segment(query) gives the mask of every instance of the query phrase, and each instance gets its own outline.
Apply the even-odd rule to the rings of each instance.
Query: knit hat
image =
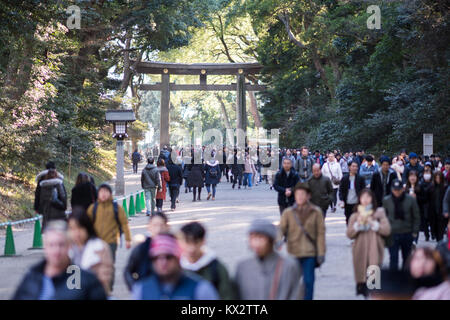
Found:
[[[385,156],[382,156],[380,159],[380,164],[382,164],[384,162],[388,162],[390,165],[390,161],[389,157]]]
[[[160,234],[155,237],[151,242],[151,246],[149,251],[150,257],[155,257],[164,254],[173,255],[179,259],[181,256],[181,250],[176,239],[170,234]]]
[[[417,154],[413,152],[412,151],[409,155],[410,160],[412,158],[418,158]]]
[[[110,185],[106,183],[101,184],[98,188],[98,191],[101,191],[99,190],[103,188],[107,189],[112,195],[112,189]]]
[[[249,229],[249,233],[254,233],[263,234],[267,236],[273,240],[275,240],[277,236],[277,230],[275,226],[269,221],[264,219],[257,219],[252,222],[252,223]]]

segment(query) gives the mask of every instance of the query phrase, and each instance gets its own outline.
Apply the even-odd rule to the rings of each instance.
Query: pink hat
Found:
[[[157,235],[151,242],[151,247],[149,253],[151,257],[155,257],[163,254],[167,254],[175,256],[179,259],[181,255],[181,251],[177,241],[173,236],[169,235]]]

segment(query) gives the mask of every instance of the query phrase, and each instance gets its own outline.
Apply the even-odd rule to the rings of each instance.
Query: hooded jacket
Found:
[[[227,270],[223,264],[217,257],[215,253],[210,250],[205,250],[205,252],[199,260],[193,263],[189,262],[183,255],[180,261],[182,268],[187,271],[195,273],[211,283],[215,287],[219,294],[221,300],[230,300],[235,298],[235,292],[234,294],[232,283]]]
[[[162,184],[160,172],[154,164],[147,164],[147,166],[143,169],[141,177],[141,185],[143,189],[160,188],[161,188]]]
[[[217,184],[220,182],[221,176],[221,170],[219,165],[219,161],[215,159],[211,159],[206,162],[205,167],[205,184]],[[217,175],[212,174],[215,170],[216,174]]]
[[[37,185],[35,192],[34,210],[38,212],[39,212],[39,208],[40,190],[41,192],[40,184],[39,184],[44,177],[48,172],[50,170],[45,170],[43,171],[42,171],[36,176],[35,181]],[[64,180],[64,176],[61,173],[57,172],[57,177],[62,180]]]
[[[67,208],[67,196],[66,191],[63,184],[63,180],[59,178],[55,178],[53,179],[42,180],[39,182],[40,192],[39,190],[38,208],[38,212],[43,215],[43,226],[42,231],[48,222],[48,221],[58,219],[66,219],[65,212]]]

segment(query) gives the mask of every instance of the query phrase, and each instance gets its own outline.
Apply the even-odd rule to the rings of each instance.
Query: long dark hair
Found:
[[[83,172],[80,172],[77,177],[75,185],[79,185],[84,183],[91,182],[90,176],[87,174]]]
[[[77,222],[80,227],[85,229],[86,230],[88,235],[88,239],[92,239],[98,237],[91,219],[90,219],[85,210],[82,206],[76,206],[72,208],[72,212],[69,216],[68,221],[72,220],[72,219]]]
[[[354,206],[353,211],[356,212],[358,208],[359,207],[357,206],[361,204],[360,200],[362,195],[364,194],[368,194],[371,197],[372,201],[372,209],[375,210],[379,207],[378,206],[374,192],[370,189],[368,188],[364,188],[366,189],[361,190],[359,194],[358,195],[358,203]]]
[[[411,175],[415,175],[417,180],[416,184],[414,190],[415,188],[414,192],[417,193],[420,191],[419,180],[419,176],[417,171],[413,170],[411,170],[408,175],[406,186],[407,191],[408,190],[411,188],[411,184],[409,180],[409,178]]]

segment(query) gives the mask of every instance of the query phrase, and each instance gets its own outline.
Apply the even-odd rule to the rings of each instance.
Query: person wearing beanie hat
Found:
[[[321,209],[310,202],[311,192],[310,194],[309,184],[299,183],[295,187],[295,204],[284,211],[280,223],[280,229],[287,242],[287,250],[289,254],[297,258],[299,264],[302,268],[305,286],[305,300],[313,300],[313,294],[315,275],[315,268],[320,266],[325,261],[325,226],[323,214]]]
[[[395,171],[390,167],[391,162],[388,156],[382,156],[380,159],[381,166],[379,170],[378,170],[374,174],[371,181],[370,188],[375,194],[377,205],[381,206],[384,197],[391,194],[391,185],[393,180],[397,179],[397,175]]]
[[[263,219],[257,219],[252,222],[249,229],[249,245],[254,254],[250,257],[240,262],[236,269],[235,281],[239,299],[244,300],[298,300],[303,298],[304,290],[301,280],[302,274],[300,265],[291,257],[283,255],[274,250],[274,246],[277,235],[277,228],[270,221]]]
[[[409,156],[409,162],[405,167],[402,177],[402,181],[404,185],[406,185],[410,170],[411,171],[416,171],[418,174],[419,181],[422,177],[423,175],[424,168],[418,161],[418,157],[416,153],[412,152],[411,152]]]
[[[111,187],[107,184],[99,185],[97,201],[89,206],[87,210],[87,214],[92,221],[95,230],[99,238],[109,244],[114,262],[118,245],[122,232],[124,233],[126,242],[126,248],[131,249],[131,234],[127,217],[123,208],[113,200],[112,191]],[[111,291],[113,290],[114,278],[113,274],[111,286]]]
[[[166,233],[161,233],[152,240],[148,257],[152,261],[153,273],[149,276],[142,279],[133,284],[132,289],[132,298],[136,300],[215,300],[219,299],[218,293],[212,284],[195,274],[183,271],[180,262],[181,250],[176,239],[172,234]]]

